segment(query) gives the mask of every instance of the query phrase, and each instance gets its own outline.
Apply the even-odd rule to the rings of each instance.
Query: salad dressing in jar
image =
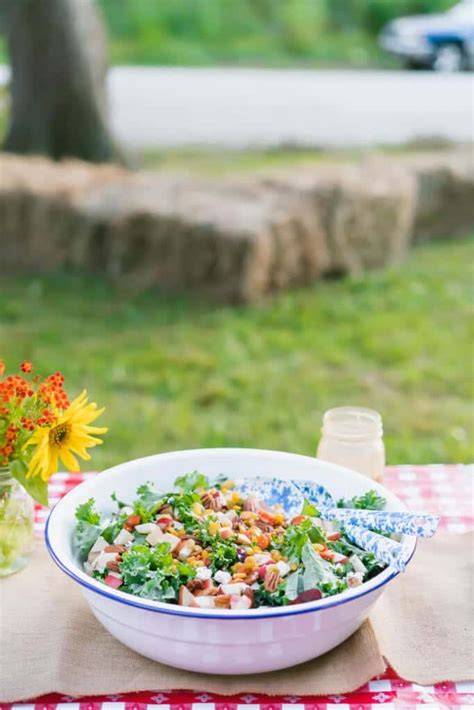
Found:
[[[317,458],[333,463],[341,465],[356,471],[376,481],[381,482],[385,463],[385,450],[383,440],[383,432],[382,419],[379,413],[368,408],[346,406],[330,409],[324,415],[323,419],[322,436],[317,451]]]

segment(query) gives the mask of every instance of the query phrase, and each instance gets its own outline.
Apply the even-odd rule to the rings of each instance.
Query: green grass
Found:
[[[260,150],[252,148],[239,150],[206,148],[158,149],[149,148],[130,156],[131,167],[185,174],[192,176],[201,175],[214,177],[239,173],[257,173],[286,168],[308,165],[318,165],[348,161],[358,161],[369,155],[374,156],[374,148],[328,149],[288,144]],[[453,143],[441,138],[416,139],[401,145],[389,146],[379,146],[375,149],[378,154],[396,155],[416,152],[449,150],[453,148]]]
[[[415,249],[403,267],[361,277],[322,283],[300,291],[282,294],[267,303],[245,307],[216,307],[197,300],[146,293],[133,296],[100,281],[77,276],[7,278],[1,283],[0,310],[1,356],[12,366],[24,358],[32,359],[40,372],[63,370],[72,395],[85,386],[106,411],[103,419],[110,429],[105,445],[97,449],[91,466],[103,467],[128,459],[169,449],[208,446],[258,446],[314,454],[323,412],[329,407],[348,403],[374,407],[383,414],[388,457],[390,463],[465,462],[472,459],[472,285],[472,241],[431,245]]]

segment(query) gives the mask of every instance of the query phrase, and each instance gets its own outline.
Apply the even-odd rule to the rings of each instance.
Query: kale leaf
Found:
[[[91,549],[99,536],[101,532],[100,521],[100,514],[94,509],[95,502],[92,498],[77,507],[75,516],[78,521],[73,538],[73,544],[81,561],[85,561]]]
[[[209,482],[207,477],[203,474],[195,470],[194,472],[186,474],[175,479],[175,486],[179,488],[185,492],[190,492],[195,491],[201,489],[205,489],[209,488]]]
[[[373,488],[361,496],[355,496],[350,499],[341,499],[337,501],[337,507],[342,508],[362,509],[373,510],[382,510],[386,504],[386,499],[378,494]]]

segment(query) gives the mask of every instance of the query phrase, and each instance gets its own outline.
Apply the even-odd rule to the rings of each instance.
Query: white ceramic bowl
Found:
[[[127,646],[145,656],[169,665],[198,672],[233,675],[271,671],[295,665],[316,657],[335,647],[356,631],[386,586],[398,574],[390,568],[359,587],[325,599],[293,606],[245,610],[192,609],[138,598],[105,586],[87,575],[74,555],[71,542],[75,521],[74,515],[77,505],[94,496],[99,512],[110,513],[114,509],[109,495],[115,490],[120,499],[132,499],[138,485],[149,480],[155,481],[158,489],[171,490],[176,477],[196,469],[210,476],[226,473],[230,478],[251,477],[258,475],[288,479],[311,479],[326,486],[335,498],[358,496],[372,487],[387,498],[387,510],[406,510],[405,505],[387,489],[350,470],[309,457],[274,451],[229,448],[192,450],[161,454],[121,464],[76,487],[59,502],[49,516],[45,534],[47,547],[55,563],[79,585],[95,616],[111,634]],[[402,540],[405,557],[412,557],[416,544],[416,538],[405,536]]]

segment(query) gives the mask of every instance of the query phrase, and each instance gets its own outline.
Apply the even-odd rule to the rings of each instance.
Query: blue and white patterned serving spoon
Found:
[[[292,518],[300,514],[303,508],[305,498],[317,507],[320,517],[327,520],[335,518],[329,516],[329,511],[337,510],[333,498],[324,486],[315,484],[310,481],[285,481],[275,478],[256,477],[235,481],[236,489],[246,496],[251,496],[271,506],[280,505],[288,517]],[[395,541],[358,526],[354,525],[344,525],[345,532],[350,540],[363,549],[374,554],[377,560],[399,570],[403,569],[402,558],[402,545]]]
[[[405,568],[407,561],[403,555],[403,546],[396,541],[374,532],[369,528],[375,528],[384,532],[418,536],[419,537],[431,537],[436,531],[439,521],[438,516],[397,511],[373,511],[361,509],[338,508],[333,498],[324,486],[308,481],[295,480],[295,484],[306,499],[316,507],[321,518],[325,520],[336,520],[342,524],[349,539],[360,547],[374,554],[376,559],[401,571]]]
[[[235,481],[236,489],[246,496],[252,496],[270,506],[280,505],[287,516],[292,518],[300,514],[304,504],[304,495],[300,490],[293,482],[275,478],[257,477],[252,478],[245,478]]]

